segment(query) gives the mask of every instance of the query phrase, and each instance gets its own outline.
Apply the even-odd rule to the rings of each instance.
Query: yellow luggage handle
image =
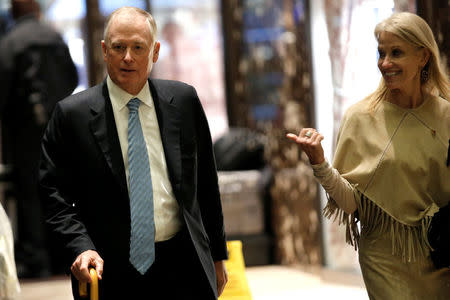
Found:
[[[89,269],[90,276],[92,281],[90,285],[90,300],[99,300],[98,279],[97,273],[94,267]],[[81,298],[87,298],[88,294],[87,283],[80,283],[79,281],[79,294]]]

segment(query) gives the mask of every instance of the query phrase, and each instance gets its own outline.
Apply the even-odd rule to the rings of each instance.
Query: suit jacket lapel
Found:
[[[159,125],[161,137],[170,179],[173,187],[176,194],[180,191],[181,177],[181,168],[180,127],[180,111],[172,104],[173,96],[168,90],[160,88],[157,81],[149,80],[150,89],[154,103]],[[181,199],[176,195],[176,199]]]
[[[128,194],[126,180],[125,171],[121,149],[113,114],[111,101],[109,97],[106,81],[105,80],[101,86],[101,93],[98,93],[98,97],[93,97],[90,103],[91,111],[92,115],[89,121],[89,126],[94,137],[98,145],[103,153],[104,157],[116,180],[123,190]]]

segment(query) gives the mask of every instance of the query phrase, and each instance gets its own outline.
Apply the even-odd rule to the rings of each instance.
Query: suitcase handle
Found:
[[[99,300],[98,285],[98,277],[95,268],[89,268],[89,270],[90,276],[92,281],[90,285],[90,300]],[[88,294],[88,292],[87,283],[80,283],[79,281],[79,294],[81,298],[87,298]]]

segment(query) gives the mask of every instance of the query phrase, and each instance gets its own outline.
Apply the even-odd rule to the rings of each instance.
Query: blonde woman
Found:
[[[369,299],[450,299],[450,268],[435,268],[430,257],[431,248],[427,236],[432,216],[450,201],[450,179],[449,154],[450,124],[449,81],[447,75],[440,65],[439,51],[430,28],[423,19],[414,14],[405,12],[395,14],[378,24],[375,29],[379,55],[378,66],[383,77],[376,91],[347,110],[341,123],[333,166],[326,161],[321,144],[324,137],[313,128],[303,128],[298,135],[289,133],[287,137],[297,143],[308,156],[316,177],[328,193],[329,200],[324,212],[327,217],[336,217],[347,226],[347,241],[359,249],[359,260]],[[359,220],[361,227],[360,232],[356,224]]]

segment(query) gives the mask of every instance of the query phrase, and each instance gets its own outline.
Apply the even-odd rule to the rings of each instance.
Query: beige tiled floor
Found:
[[[252,295],[254,300],[285,300],[312,299],[317,300],[321,299],[346,300],[350,299],[355,300],[368,300],[361,275],[344,272],[338,272],[320,268],[310,269],[276,266],[259,267],[247,268],[246,273]]]
[[[71,300],[72,298],[71,294],[70,279],[65,276],[61,277],[54,277],[44,280],[40,281],[36,280],[31,280],[21,281],[21,293],[18,299],[19,300]]]
[[[312,299],[316,300],[325,299],[330,299],[337,300],[341,299],[364,300],[368,299],[361,276],[358,274],[354,274],[346,272],[339,272],[320,268],[308,269],[296,267],[290,267],[271,265],[272,266],[250,267],[246,268],[246,274],[253,300],[283,300]],[[69,277],[61,276],[42,281],[21,281],[22,292],[18,300],[72,300]]]

